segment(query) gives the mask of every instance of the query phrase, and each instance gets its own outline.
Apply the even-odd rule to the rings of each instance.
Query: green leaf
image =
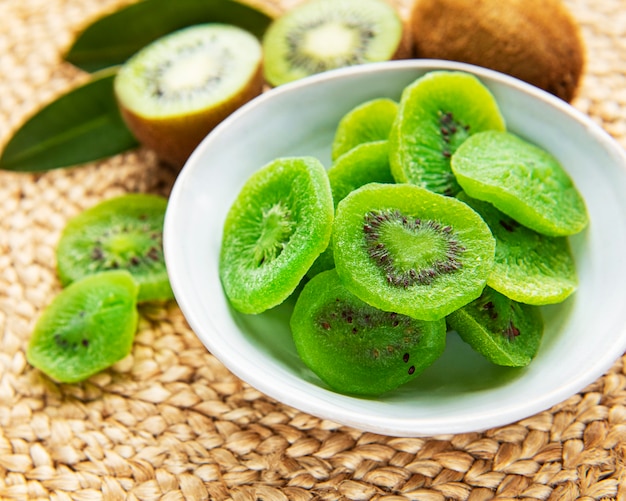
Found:
[[[0,157],[0,169],[23,172],[35,172],[77,165],[111,156],[135,147],[139,144],[123,121],[114,95],[113,84],[117,68],[94,74],[89,82],[73,89],[50,103],[41,109],[21,126],[9,141]]]
[[[121,64],[138,51],[153,41],[171,32],[191,25],[214,22],[236,25],[251,32],[260,38],[272,20],[269,15],[251,6],[231,0],[143,0],[101,18],[90,25],[79,35],[64,58],[85,71],[95,71],[113,65]]]

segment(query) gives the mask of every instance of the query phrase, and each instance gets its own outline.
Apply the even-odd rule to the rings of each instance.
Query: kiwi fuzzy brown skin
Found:
[[[207,134],[234,111],[262,93],[264,82],[261,62],[251,79],[243,90],[232,98],[216,107],[192,114],[181,116],[175,119],[169,118],[150,118],[141,116],[131,111],[118,100],[118,104],[122,116],[126,124],[138,141],[148,148],[154,151],[159,159],[177,169],[181,168],[193,151]]]
[[[432,58],[458,61],[478,65],[508,74],[532,84],[568,102],[574,100],[585,65],[585,49],[578,24],[561,0],[417,0],[412,8],[409,21],[414,39],[414,53],[416,58]]]

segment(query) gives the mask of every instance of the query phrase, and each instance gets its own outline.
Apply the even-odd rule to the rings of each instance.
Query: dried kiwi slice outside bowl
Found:
[[[85,210],[70,220],[63,230],[56,249],[57,270],[61,283],[65,286],[88,275],[103,271],[123,269],[129,271],[139,285],[138,302],[171,300],[173,296],[163,254],[163,226],[168,200],[162,196],[142,193],[133,193],[115,197],[101,202]]]
[[[495,241],[488,227],[481,217],[466,204],[452,197],[437,194],[415,185],[370,183],[348,194],[337,206],[332,239],[336,270],[345,286],[360,299],[375,307],[425,320],[437,320],[480,296],[493,266]]]
[[[292,294],[313,263],[328,245],[331,235],[334,210],[331,190],[326,169],[316,157],[282,157],[268,163],[248,178],[228,212],[224,223],[219,261],[219,273],[224,291],[232,306],[242,313],[257,314],[280,304]]]
[[[376,396],[394,389],[417,377],[444,352],[446,337],[446,325],[443,319],[431,322],[419,320],[392,312],[386,312],[373,307],[357,298],[344,287],[335,270],[330,270],[318,274],[306,284],[297,299],[290,321],[290,326],[297,351],[303,362],[323,381],[336,392],[364,396]]]
[[[410,55],[410,37],[405,33],[403,21],[394,7],[383,0],[309,0],[294,7],[272,22],[265,33],[262,41],[265,79],[271,86],[277,86],[332,69],[373,62],[385,61]]]
[[[42,313],[36,324],[28,345],[26,355],[28,362],[56,381],[70,383],[82,381],[119,361],[130,353],[135,335],[138,321],[137,301],[138,287],[136,282],[128,271],[119,270],[101,272],[75,281],[60,292]]]
[[[536,355],[540,347],[543,336],[544,326],[541,310],[538,306],[524,304],[514,301],[487,286],[479,298],[449,315],[446,319],[448,326],[457,332],[461,338],[476,351],[495,364],[512,367],[523,367],[528,365]]]
[[[175,167],[180,168],[203,138],[220,122],[235,110],[261,93],[263,84],[262,65],[262,48],[259,40],[246,30],[232,25],[216,23],[208,23],[183,28],[158,39],[142,49],[121,66],[114,82],[114,91],[124,120],[139,141],[156,152],[159,158]]]
[[[444,195],[453,196],[461,190],[451,169],[450,160],[457,148],[471,135],[484,130],[505,130],[505,122],[494,96],[478,77],[464,71],[436,70],[421,76],[403,90],[396,119],[389,135],[391,172],[398,183],[412,183]]]
[[[568,237],[550,237],[536,232],[522,225],[497,209],[491,204],[471,198],[464,192],[460,192],[456,197],[476,210],[489,226],[496,241],[496,249],[493,269],[487,281],[487,285],[513,300],[527,304],[539,305],[554,304],[561,302],[574,293],[578,286],[577,272]]]
[[[492,203],[498,209],[524,225],[540,233],[551,236],[569,236],[581,231],[588,225],[588,216],[584,200],[570,177],[558,160],[549,152],[510,132],[486,131],[472,137],[458,149],[452,159],[451,167],[459,183],[467,194],[474,198]]]

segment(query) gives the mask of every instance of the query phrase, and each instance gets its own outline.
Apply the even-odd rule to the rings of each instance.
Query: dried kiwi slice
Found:
[[[335,160],[328,171],[329,178],[335,206],[350,193],[356,189],[371,182],[386,183],[390,184],[395,182],[389,166],[389,145],[387,140],[380,140],[358,144]]]
[[[138,302],[173,299],[173,294],[168,277],[163,254],[163,224],[168,200],[161,196],[146,194],[126,194],[102,202],[86,210],[68,222],[63,231],[57,247],[57,270],[62,284],[67,285],[88,275],[109,270],[125,269],[130,272],[139,285]]]
[[[233,307],[243,313],[256,314],[282,303],[295,289],[315,260],[328,245],[331,233],[334,210],[331,191],[326,170],[319,160],[313,157],[289,157],[274,160],[250,176],[231,207],[225,220],[220,254],[219,271],[224,290]]]
[[[490,288],[486,287],[480,297],[474,301],[449,315],[446,320],[449,327],[457,332],[461,338],[475,350],[497,365],[520,367],[528,365],[535,356],[540,346],[543,335],[543,321],[539,307],[518,303]]]
[[[540,305],[560,303],[576,290],[578,282],[574,260],[567,237],[551,237],[540,234],[527,228],[498,210],[491,204],[470,198],[464,191],[456,196],[478,212],[491,229],[496,241],[494,266],[486,284],[495,290],[516,301],[529,304]]]
[[[129,272],[120,270],[103,272],[86,277],[73,283],[60,292],[39,318],[29,342],[26,355],[29,363],[57,381],[70,383],[81,381],[119,361],[130,353],[138,322],[137,303],[138,286]]]
[[[439,319],[480,296],[492,268],[495,249],[495,241],[487,225],[477,213],[466,204],[452,197],[443,196],[412,184],[390,184],[370,183],[354,191],[337,205],[333,233],[333,249],[336,268],[343,283],[353,294],[374,307],[426,320]]]
[[[509,132],[487,131],[474,136],[460,147],[452,159],[452,169],[464,191],[473,198],[490,202],[501,211],[525,226],[545,235],[556,236],[566,236],[580,232],[588,224],[588,217],[584,200],[569,176],[555,157],[541,148]]]
[[[388,3],[383,0],[309,0],[294,7],[272,22],[262,40],[265,79],[272,85],[276,86],[328,70],[365,63],[389,60],[409,53],[406,43],[409,38],[404,36],[403,23],[397,11]]]
[[[298,298],[290,322],[296,349],[303,362],[329,386],[337,392],[367,396],[374,396],[392,390],[414,378],[435,361],[444,352],[446,336],[446,325],[444,320],[430,322],[417,320],[407,316],[374,308],[360,300],[345,288],[333,269],[319,274],[306,284]]]
[[[504,130],[505,124],[494,97],[478,78],[464,71],[431,71],[405,88],[401,98],[398,113],[390,134],[390,161],[392,173],[397,182],[416,184],[438,193],[452,196],[459,192],[460,188],[451,170],[450,159],[458,147],[471,135],[484,130]]]
[[[356,146],[368,142],[387,140],[394,120],[397,114],[398,106],[397,102],[388,98],[379,98],[364,102],[344,115],[338,124],[332,144],[332,159],[334,160]]]

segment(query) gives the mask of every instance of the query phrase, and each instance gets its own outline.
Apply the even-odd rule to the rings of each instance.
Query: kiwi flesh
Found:
[[[336,270],[345,286],[360,299],[377,308],[402,314],[424,320],[438,320],[480,296],[492,268],[495,250],[495,241],[488,227],[481,217],[466,204],[452,197],[437,194],[415,185],[370,183],[348,194],[337,206],[332,239]]]
[[[440,70],[427,73],[405,88],[402,94],[397,115],[389,135],[391,172],[398,183],[412,183],[441,194],[453,196],[459,192],[460,188],[450,166],[450,159],[460,145],[471,135],[484,130],[505,130],[505,123],[495,99],[489,89],[475,76],[465,72]]]
[[[232,306],[242,313],[257,314],[280,304],[292,294],[313,263],[328,245],[331,235],[334,210],[331,190],[326,170],[319,160],[313,157],[284,157],[275,160],[264,166],[249,177],[231,206],[224,222],[219,264],[219,273],[225,293]]]
[[[146,194],[127,194],[103,201],[77,215],[66,224],[56,248],[57,270],[61,283],[65,286],[86,276],[104,271],[125,269],[130,272],[139,285],[138,302],[173,299],[173,295],[166,269],[163,253],[163,224],[168,200],[161,196]]]
[[[457,151],[452,159],[451,167],[459,184],[470,197],[488,202],[523,225],[547,236],[568,236],[579,232],[588,225],[588,216],[584,200],[569,175],[557,159],[547,151],[510,132],[486,131],[470,137]]]
[[[398,102],[388,98],[377,98],[363,103],[354,108],[344,115],[338,124],[332,144],[332,160],[336,159],[356,146],[364,143],[384,140],[388,139],[392,124],[397,114]]]
[[[415,58],[455,60],[477,65],[508,74],[532,84],[569,102],[576,96],[585,65],[585,48],[578,24],[562,0],[482,0],[478,2],[466,0],[417,0],[413,5],[408,23],[414,38]]]
[[[491,204],[470,198],[465,192],[461,192],[456,197],[471,206],[488,224],[496,241],[496,249],[493,269],[487,281],[487,285],[504,295],[516,301],[528,304],[541,305],[560,303],[571,295],[577,288],[578,283],[575,264],[567,237],[549,237],[533,231],[501,212]]]
[[[543,319],[539,307],[516,302],[487,286],[479,298],[449,315],[446,320],[449,327],[457,332],[461,338],[475,350],[497,365],[516,367],[522,367],[528,365],[538,352],[543,335]]]
[[[38,319],[28,345],[26,356],[29,363],[57,381],[67,383],[79,382],[112,365],[130,353],[138,322],[137,301],[138,286],[129,272],[122,270],[107,271],[91,275],[70,284],[59,293]]]
[[[264,73],[266,81],[274,87],[328,70],[360,64],[407,57],[411,54],[410,37],[404,29],[403,21],[393,6],[383,0],[309,0],[294,7],[272,22],[263,37]]]
[[[375,396],[392,390],[416,377],[435,361],[444,352],[446,336],[446,325],[444,320],[430,322],[419,320],[393,312],[386,312],[372,307],[355,296],[344,287],[335,270],[330,270],[318,274],[305,285],[297,300],[290,321],[291,330],[298,354],[307,366],[334,391],[363,396]]]
[[[210,23],[184,28],[156,40],[129,59],[120,69],[114,83],[114,91],[123,117],[129,128],[140,142],[155,151],[159,158],[175,167],[180,168],[203,138],[220,122],[236,109],[261,93],[263,84],[262,65],[262,51],[260,41],[250,33],[235,26],[216,23]]]

